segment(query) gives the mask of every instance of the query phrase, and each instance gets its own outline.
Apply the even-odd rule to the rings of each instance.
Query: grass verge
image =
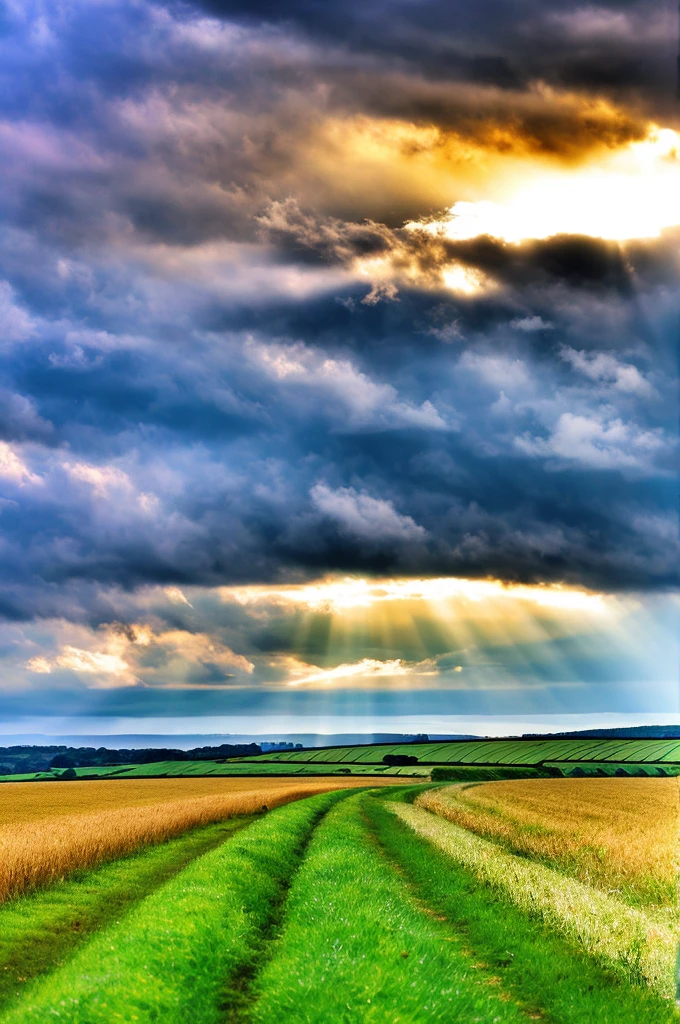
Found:
[[[524,913],[493,889],[480,885],[477,877],[418,835],[389,809],[395,805],[372,799],[365,802],[367,816],[378,840],[389,858],[396,863],[430,908],[443,915],[464,933],[475,954],[501,975],[504,984],[527,1005],[556,1024],[670,1024],[679,1019],[670,1001],[642,987],[632,987],[618,977],[612,975],[543,924]]]
[[[631,983],[647,985],[665,997],[674,993],[674,972],[676,953],[676,938],[671,929],[651,921],[641,912],[610,896],[548,867],[516,856],[452,823],[416,806],[394,803],[392,811],[416,832],[444,851],[452,860],[468,869],[478,880],[502,895],[503,899],[539,920]]]
[[[529,1018],[497,985],[498,979],[472,961],[449,926],[420,910],[370,837],[360,814],[360,797],[352,797],[329,813],[315,833],[288,897],[283,929],[271,957],[252,984],[253,1007],[239,1019],[255,1024],[357,1024],[371,1024],[463,1021],[514,1024]]]
[[[46,889],[18,898],[0,907],[0,1009],[25,983],[56,968],[95,931],[118,919],[136,903],[186,867],[192,860],[219,845],[254,819],[243,817],[196,829],[181,836],[96,869],[78,872]]]
[[[58,971],[28,987],[21,999],[6,1010],[2,1024],[26,1024],[47,1019],[77,1024],[103,1024],[162,1021],[166,1024],[183,1024],[189,1018],[202,1024],[218,1024],[223,1018],[222,1004],[228,987],[258,954],[261,933],[284,896],[288,880],[297,868],[302,849],[321,815],[345,794],[337,792],[317,796],[277,809],[213,851],[204,855],[143,901],[121,921],[98,934]]]

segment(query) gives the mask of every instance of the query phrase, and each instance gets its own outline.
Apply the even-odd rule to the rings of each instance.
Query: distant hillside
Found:
[[[369,733],[320,734],[316,733],[272,733],[265,734],[109,734],[62,735],[26,734],[12,736],[0,734],[0,749],[17,747],[51,750],[76,749],[139,750],[154,749],[158,750],[175,749],[187,752],[200,747],[220,747],[226,744],[238,746],[256,744],[265,749],[289,746],[310,748],[330,746],[381,743],[399,743],[424,742],[428,740],[428,735],[379,732]],[[467,739],[480,738],[469,734],[453,734],[435,738],[440,739]]]
[[[583,730],[542,734],[524,733],[522,739],[548,739],[552,738],[569,739],[589,738],[596,739],[622,739],[631,738],[680,739],[680,725],[656,726],[644,726]]]
[[[120,749],[85,747],[69,747],[64,745],[42,746],[17,745],[0,748],[0,775],[23,774],[46,771],[50,769],[89,768],[116,765],[139,765],[170,761],[200,761],[262,754],[262,749],[257,743],[245,744],[224,744],[214,747],[197,747],[189,751],[170,748]]]

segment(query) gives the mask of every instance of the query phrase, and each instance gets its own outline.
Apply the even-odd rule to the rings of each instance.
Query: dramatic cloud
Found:
[[[405,689],[430,687],[512,689],[521,677],[540,687],[658,677],[660,661],[631,621],[659,621],[656,650],[668,653],[679,564],[676,515],[680,128],[674,95],[673,15],[644,0],[573,8],[561,0],[452,4],[438,0],[332,4],[229,0],[72,2],[59,6],[11,0],[3,10],[0,43],[0,155],[4,166],[0,242],[0,647],[14,715],[24,689],[59,694],[74,707],[151,708],[213,709],[243,693]],[[476,613],[468,620],[453,599],[463,585],[526,588],[525,617],[541,618],[539,593],[558,610],[544,632],[490,631],[482,647],[472,642],[490,608],[507,625],[508,613],[489,590],[464,598]],[[344,649],[324,580],[340,575],[391,612],[379,630]],[[627,607],[626,659],[611,654],[622,634],[596,615],[575,625],[569,600]],[[467,625],[468,637],[446,627],[434,610],[440,603]],[[324,591],[317,608],[287,598],[297,587]],[[389,579],[396,589],[379,602],[371,588]],[[252,597],[258,587],[277,594],[268,604]]]
[[[418,541],[425,538],[427,532],[410,517],[398,514],[390,502],[372,497],[364,493],[359,494],[352,488],[340,488],[334,491],[323,484],[317,484],[311,491],[312,502],[318,510],[337,523],[340,529],[363,540],[379,543],[383,541]]]

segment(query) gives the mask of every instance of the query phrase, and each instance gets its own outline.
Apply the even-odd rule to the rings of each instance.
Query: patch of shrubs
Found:
[[[562,773],[557,769],[545,766],[537,767],[496,766],[490,767],[462,766],[437,766],[432,769],[430,778],[434,782],[457,781],[498,781],[520,779],[562,777]]]

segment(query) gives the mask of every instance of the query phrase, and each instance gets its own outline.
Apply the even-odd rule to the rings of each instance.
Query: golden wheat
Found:
[[[236,815],[253,813],[265,806],[270,808],[317,793],[348,786],[367,785],[360,780],[310,779],[300,782],[289,779],[177,779],[26,783],[15,783],[0,787],[0,902],[34,887],[51,882],[76,869],[92,866],[131,852],[146,844],[159,842],[178,835],[194,826],[216,822]]]
[[[449,787],[421,795],[417,803],[467,829],[504,845],[509,849],[552,863],[588,884],[618,894],[630,902],[656,903],[670,907],[675,904],[678,846],[678,780],[674,779],[561,779],[496,782],[466,787]]]

